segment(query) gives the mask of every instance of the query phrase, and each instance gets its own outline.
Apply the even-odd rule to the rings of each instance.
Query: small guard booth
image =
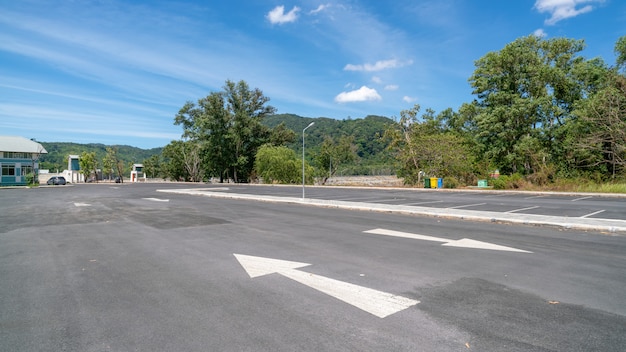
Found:
[[[133,182],[139,182],[141,177],[145,183],[146,179],[146,175],[143,171],[143,164],[133,164],[130,176],[130,181]]]

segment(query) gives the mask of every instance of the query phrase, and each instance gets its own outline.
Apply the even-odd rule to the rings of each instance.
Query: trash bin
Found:
[[[431,188],[431,185],[430,178],[424,178],[424,188]]]
[[[438,188],[438,178],[430,178],[431,189],[432,188]]]
[[[488,187],[488,183],[487,180],[478,180],[478,187]]]
[[[442,190],[443,186],[443,178],[438,178],[437,181],[437,188],[441,188]]]

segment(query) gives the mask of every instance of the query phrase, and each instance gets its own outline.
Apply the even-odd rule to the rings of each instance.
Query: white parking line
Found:
[[[592,196],[588,196],[584,197],[578,198],[571,200],[573,202],[586,199],[593,198]]]
[[[409,203],[403,204],[408,206],[424,204],[439,203],[443,202],[442,200],[439,200],[435,201],[427,201],[423,202]]]
[[[579,217],[581,218],[585,218],[601,213],[605,211],[606,210],[600,210],[595,212]]]
[[[537,196],[526,197],[523,199],[530,199],[539,198],[546,197],[546,195],[539,195]]]
[[[150,198],[144,198],[142,199],[152,201],[159,202],[169,202],[169,199]]]
[[[476,204],[472,204],[462,205],[453,207],[449,207],[446,209],[456,209],[468,207],[484,205],[487,203],[477,203]]]
[[[401,201],[406,199],[402,198],[394,198],[392,199],[385,199],[375,200],[375,202],[379,203],[384,202]]]
[[[532,209],[539,208],[539,206],[533,206],[531,207],[523,208],[511,210],[509,211],[504,212],[506,213],[512,213],[520,211],[530,210]]]

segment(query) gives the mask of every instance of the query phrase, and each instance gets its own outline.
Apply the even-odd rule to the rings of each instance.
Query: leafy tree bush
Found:
[[[302,177],[301,162],[296,155],[295,151],[283,146],[279,146],[263,145],[258,151],[256,155],[255,168],[258,176],[262,178],[265,183],[273,183],[296,184],[300,182]]]

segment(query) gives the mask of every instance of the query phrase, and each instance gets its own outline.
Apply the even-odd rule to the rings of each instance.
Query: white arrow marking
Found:
[[[485,242],[465,238],[458,240],[452,240],[448,239],[402,232],[383,229],[375,229],[364,231],[366,233],[397,237],[438,242],[443,242],[442,246],[479,249],[516,252],[525,253],[532,253],[532,252]]]
[[[91,206],[91,204],[85,203],[76,202],[73,204],[77,207],[86,207]]]
[[[159,202],[169,202],[169,199],[165,199],[153,198],[144,198],[142,199],[147,200]]]
[[[305,285],[315,289],[376,316],[383,318],[419,303],[419,301],[404,297],[344,282],[321,276],[296,270],[295,269],[310,265],[307,263],[295,262],[252,256],[237,254],[233,254],[251,278],[253,278],[273,273],[277,273]]]

